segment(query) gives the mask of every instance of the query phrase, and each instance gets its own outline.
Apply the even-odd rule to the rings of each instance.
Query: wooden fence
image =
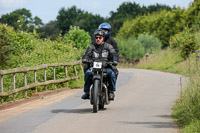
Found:
[[[138,63],[139,61],[139,59],[135,58],[127,57],[123,56],[119,56],[119,64],[122,65],[126,64],[130,65],[134,65]]]
[[[82,73],[83,71],[82,62],[80,61],[75,61],[77,62],[67,63],[47,64],[44,64],[39,66],[31,67],[17,68],[5,70],[0,70],[0,96],[1,98],[7,96],[23,91],[25,91],[25,96],[27,96],[27,90],[33,88],[40,86],[47,86],[45,85],[60,83],[75,79],[80,78],[80,75],[78,75],[76,66],[79,65],[80,65]],[[13,87],[11,91],[8,91],[4,92],[4,83],[3,81],[4,75],[9,75],[7,74],[12,74],[12,83]],[[24,86],[19,88],[17,88],[15,87],[16,83],[15,76],[16,73],[24,73]],[[61,67],[59,66],[63,66],[63,72],[65,72],[65,78],[60,79],[56,79],[56,71],[55,67]],[[27,83],[27,72],[31,72],[29,71],[34,71],[34,83],[28,84]],[[46,69],[49,67],[53,67],[53,80],[47,80],[47,76]],[[38,82],[37,79],[37,71],[39,70],[43,70],[44,72],[44,82]],[[69,66],[73,67],[75,76],[71,77],[68,77],[68,72],[67,67],[69,67]]]

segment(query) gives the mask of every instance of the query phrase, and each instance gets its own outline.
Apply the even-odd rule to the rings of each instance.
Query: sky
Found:
[[[188,8],[190,3],[194,1],[192,0],[0,0],[0,16],[1,16],[5,14],[10,13],[15,10],[25,8],[31,12],[32,16],[32,18],[36,16],[37,16],[42,19],[43,23],[47,23],[53,20],[56,20],[56,18],[60,9],[64,7],[66,10],[74,5],[78,8],[93,14],[98,14],[103,17],[109,17],[109,13],[112,11],[116,12],[118,7],[124,2],[135,2],[141,6],[147,6],[157,4],[155,3],[164,4],[172,7],[174,6],[184,8]]]

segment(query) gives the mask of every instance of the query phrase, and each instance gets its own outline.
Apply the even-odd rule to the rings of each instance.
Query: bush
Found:
[[[197,45],[195,37],[195,34],[188,28],[184,28],[186,29],[182,32],[178,34],[177,34],[170,39],[170,47],[173,48],[179,48],[181,51],[181,56],[185,59],[192,53],[196,51],[199,47],[199,45]]]
[[[145,52],[153,53],[154,51],[161,50],[162,44],[162,43],[156,36],[147,34],[140,34],[138,37],[138,39],[141,43],[144,48],[145,48]]]
[[[145,16],[139,16],[134,19],[125,21],[117,34],[117,37],[121,37],[126,39],[130,37],[138,37],[139,34],[148,33],[150,34],[155,33],[155,34],[161,41],[163,45],[162,47],[164,48],[168,46],[169,46],[169,38],[175,34],[178,33],[183,30],[183,28],[185,25],[185,20],[184,16],[185,10],[183,10],[179,8],[178,8],[171,11],[166,11],[164,10],[158,13],[149,14]]]
[[[78,48],[84,48],[86,49],[89,45],[91,42],[91,38],[88,32],[83,31],[85,30],[78,29],[80,28],[75,26],[73,27],[71,26],[69,31],[68,34],[67,33],[64,37],[64,42],[67,43],[71,43],[73,47],[80,49]]]
[[[9,60],[12,59],[12,56],[20,56],[25,53],[31,53],[31,52],[34,48],[34,41],[36,40],[36,36],[35,35],[31,33],[27,33],[22,31],[15,31],[14,28],[11,27],[4,24],[0,24],[0,69],[8,68],[12,68],[13,64],[8,63]]]
[[[184,133],[199,133],[200,131],[200,110],[199,112],[200,106],[200,91],[199,87],[200,83],[200,77],[199,72],[200,74],[200,68],[198,67],[199,63],[197,57],[196,59],[196,54],[193,54],[189,56],[189,58],[184,62],[187,62],[187,65],[184,65],[186,70],[187,70],[187,76],[189,77],[189,81],[185,90],[182,90],[181,96],[180,97],[177,101],[175,106],[173,107],[173,111],[172,115],[177,121],[177,122],[181,128],[181,131]],[[187,66],[188,68],[185,67]]]
[[[144,47],[143,47],[141,42],[134,38],[129,38],[128,40],[124,39],[119,39],[119,38],[115,40],[118,42],[119,51],[119,54],[123,56],[135,58],[142,58],[144,56],[145,52],[145,51]]]
[[[69,40],[68,43],[62,42],[63,39],[60,35],[54,42],[49,39],[42,40],[37,38],[38,34],[36,32],[32,33],[28,33],[20,31],[16,31],[12,28],[2,24],[0,24],[0,45],[1,45],[0,49],[1,59],[0,69],[9,69],[21,67],[26,67],[37,66],[43,64],[60,63],[71,62],[79,60],[82,56],[85,50],[80,47],[78,51],[76,47],[73,47],[74,41]],[[82,78],[70,82],[53,85],[48,85],[47,88],[49,90],[62,87],[83,87]],[[10,74],[4,76],[4,91],[8,91],[12,90],[12,75]],[[22,87],[24,84],[23,77],[24,79],[23,73],[18,73],[20,74],[16,74],[16,88]],[[64,68],[62,67],[56,67],[56,79],[60,79],[65,77]],[[37,70],[37,79],[40,83],[44,81],[44,70]],[[27,80],[28,84],[34,83],[34,72],[27,72]],[[73,30],[74,35],[80,35],[76,41],[77,45],[82,43],[81,35],[79,34],[80,30]],[[50,80],[53,78],[53,69],[48,67],[47,72],[47,79]],[[68,67],[68,76],[75,76],[73,67]],[[24,92],[19,93],[15,94],[15,99],[19,99],[24,97]],[[13,100],[13,96],[11,94],[10,96],[3,98],[0,102]],[[29,96],[36,91],[31,89],[27,91]],[[38,91],[45,91],[44,87],[37,87]],[[81,72],[81,68],[77,66],[77,70],[80,75]],[[85,32],[81,30],[83,34]],[[1,60],[6,60],[6,62]],[[78,84],[78,86],[74,85]]]

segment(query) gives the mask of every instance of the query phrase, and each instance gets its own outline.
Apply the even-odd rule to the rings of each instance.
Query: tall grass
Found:
[[[179,126],[182,133],[200,133],[200,62],[199,58],[195,58],[197,57],[195,53],[191,55],[185,60],[181,57],[180,52],[179,50],[172,49],[168,49],[166,50],[157,52],[152,55],[147,59],[143,59],[136,67],[137,68],[149,69],[160,70],[181,74],[187,76],[189,80],[187,85],[183,92],[181,93],[180,97],[176,102],[174,107],[173,108],[172,116],[177,122]]]
[[[136,68],[151,69],[160,70],[164,70],[179,73],[177,72],[181,71],[173,68],[176,67],[179,63],[183,61],[183,58],[179,55],[180,51],[172,49],[168,49],[160,51],[155,51],[154,54],[149,55],[149,57],[148,58],[144,58],[140,60],[140,63],[136,65]]]

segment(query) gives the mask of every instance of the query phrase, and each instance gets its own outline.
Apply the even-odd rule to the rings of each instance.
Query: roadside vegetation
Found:
[[[125,21],[119,31],[116,38],[120,40],[119,43],[120,54],[124,56],[140,58],[143,55],[143,58],[139,60],[141,61],[134,67],[142,69],[149,69],[165,71],[179,74],[184,75],[188,77],[188,82],[185,88],[182,88],[182,91],[173,108],[172,116],[179,126],[181,133],[200,133],[200,67],[200,13],[200,9],[199,11],[200,3],[198,0],[194,0],[194,1],[187,10],[178,8],[171,11],[166,11],[164,10],[158,13],[149,14],[144,16],[139,16],[134,19]],[[149,56],[147,59],[144,54],[150,50],[143,50],[145,49],[139,40],[140,36],[144,34],[154,35],[154,39],[157,38],[162,42],[161,50],[159,50],[159,47],[153,48],[152,52],[148,52]],[[124,52],[125,47],[128,53]],[[134,52],[131,54],[128,52],[130,51]],[[135,49],[136,47],[137,44],[137,50]]]
[[[179,48],[170,48],[160,51],[158,51],[151,55],[146,59],[146,58],[142,59],[138,65],[137,64],[135,68],[149,69],[165,71],[179,74],[184,75],[188,77],[188,81],[186,87],[181,89],[180,97],[179,98],[176,102],[173,108],[172,116],[177,122],[180,128],[181,133],[199,133],[200,131],[200,110],[199,112],[200,106],[200,54],[199,52],[195,52],[191,54],[185,60],[185,56],[182,56],[182,50]],[[195,34],[196,45],[200,45],[200,41],[199,40],[200,36],[200,32],[199,32]],[[182,39],[186,39],[182,36],[177,35],[178,39]],[[183,45],[181,42],[179,45]],[[182,34],[184,33],[179,33]],[[196,33],[191,33],[194,34]]]
[[[81,59],[86,47],[90,44],[91,39],[90,34],[82,30],[77,27],[71,27],[69,33],[63,36],[58,36],[53,42],[49,39],[39,39],[39,35],[36,31],[32,33],[28,33],[20,30],[20,29],[16,30],[12,27],[8,26],[4,24],[0,24],[0,58],[1,60],[0,65],[0,69],[4,70],[9,69],[23,67],[27,67],[36,66],[44,64],[73,62]],[[46,88],[42,87],[42,86],[37,88],[38,93],[40,91],[52,90],[58,88],[66,87],[75,88],[83,88],[83,76],[79,79],[60,84],[50,85],[46,86]],[[4,75],[4,91],[12,90],[12,75]],[[22,87],[24,83],[23,78],[23,74],[16,74],[16,88]],[[62,67],[56,68],[56,72],[59,73],[56,78],[57,79],[64,78],[65,76],[64,72]],[[43,81],[44,77],[43,71],[38,71],[37,77],[39,82]],[[28,83],[33,83],[34,79],[34,73],[27,74]],[[14,100],[12,94],[11,96],[2,98],[0,102],[5,102]],[[24,92],[15,94],[15,100],[25,97]],[[74,76],[73,68],[68,68],[68,76]],[[47,78],[52,76],[52,70],[51,68],[47,70]],[[28,96],[35,92],[35,88],[28,90]],[[78,72],[82,76],[81,68],[77,68]]]
[[[55,21],[52,21],[44,25],[41,20],[37,16],[33,18],[29,10],[21,9],[14,11],[9,14],[2,15],[0,19],[0,69],[9,69],[13,68],[35,66],[50,63],[58,63],[71,62],[80,60],[86,49],[92,40],[91,38],[93,33],[102,22],[109,22],[112,26],[112,32],[118,44],[120,55],[133,58],[140,58],[140,63],[136,65],[136,68],[160,70],[184,75],[188,77],[188,83],[181,93],[179,98],[173,108],[172,116],[177,122],[182,133],[200,133],[200,52],[196,52],[200,49],[200,0],[194,0],[187,9],[175,8],[164,5],[157,4],[146,7],[135,3],[125,2],[120,5],[116,12],[112,12],[110,17],[106,18],[86,12],[73,6],[67,9],[61,8]],[[62,87],[78,88],[83,87],[83,75],[80,79],[61,84],[47,86],[47,89],[54,89]],[[5,88],[13,88],[11,83],[12,77],[5,78],[6,85]],[[13,96],[12,96],[1,99],[0,103],[13,100]],[[18,86],[23,85],[23,78],[16,79]],[[15,96],[15,99],[19,99],[25,96],[21,92]],[[33,90],[29,90],[28,95],[29,97],[35,91]],[[45,91],[44,87],[39,87],[37,91]],[[43,79],[42,74],[39,74],[42,80]],[[60,74],[58,78],[65,75]],[[79,67],[77,71],[81,71]],[[73,73],[69,71],[69,75]]]

